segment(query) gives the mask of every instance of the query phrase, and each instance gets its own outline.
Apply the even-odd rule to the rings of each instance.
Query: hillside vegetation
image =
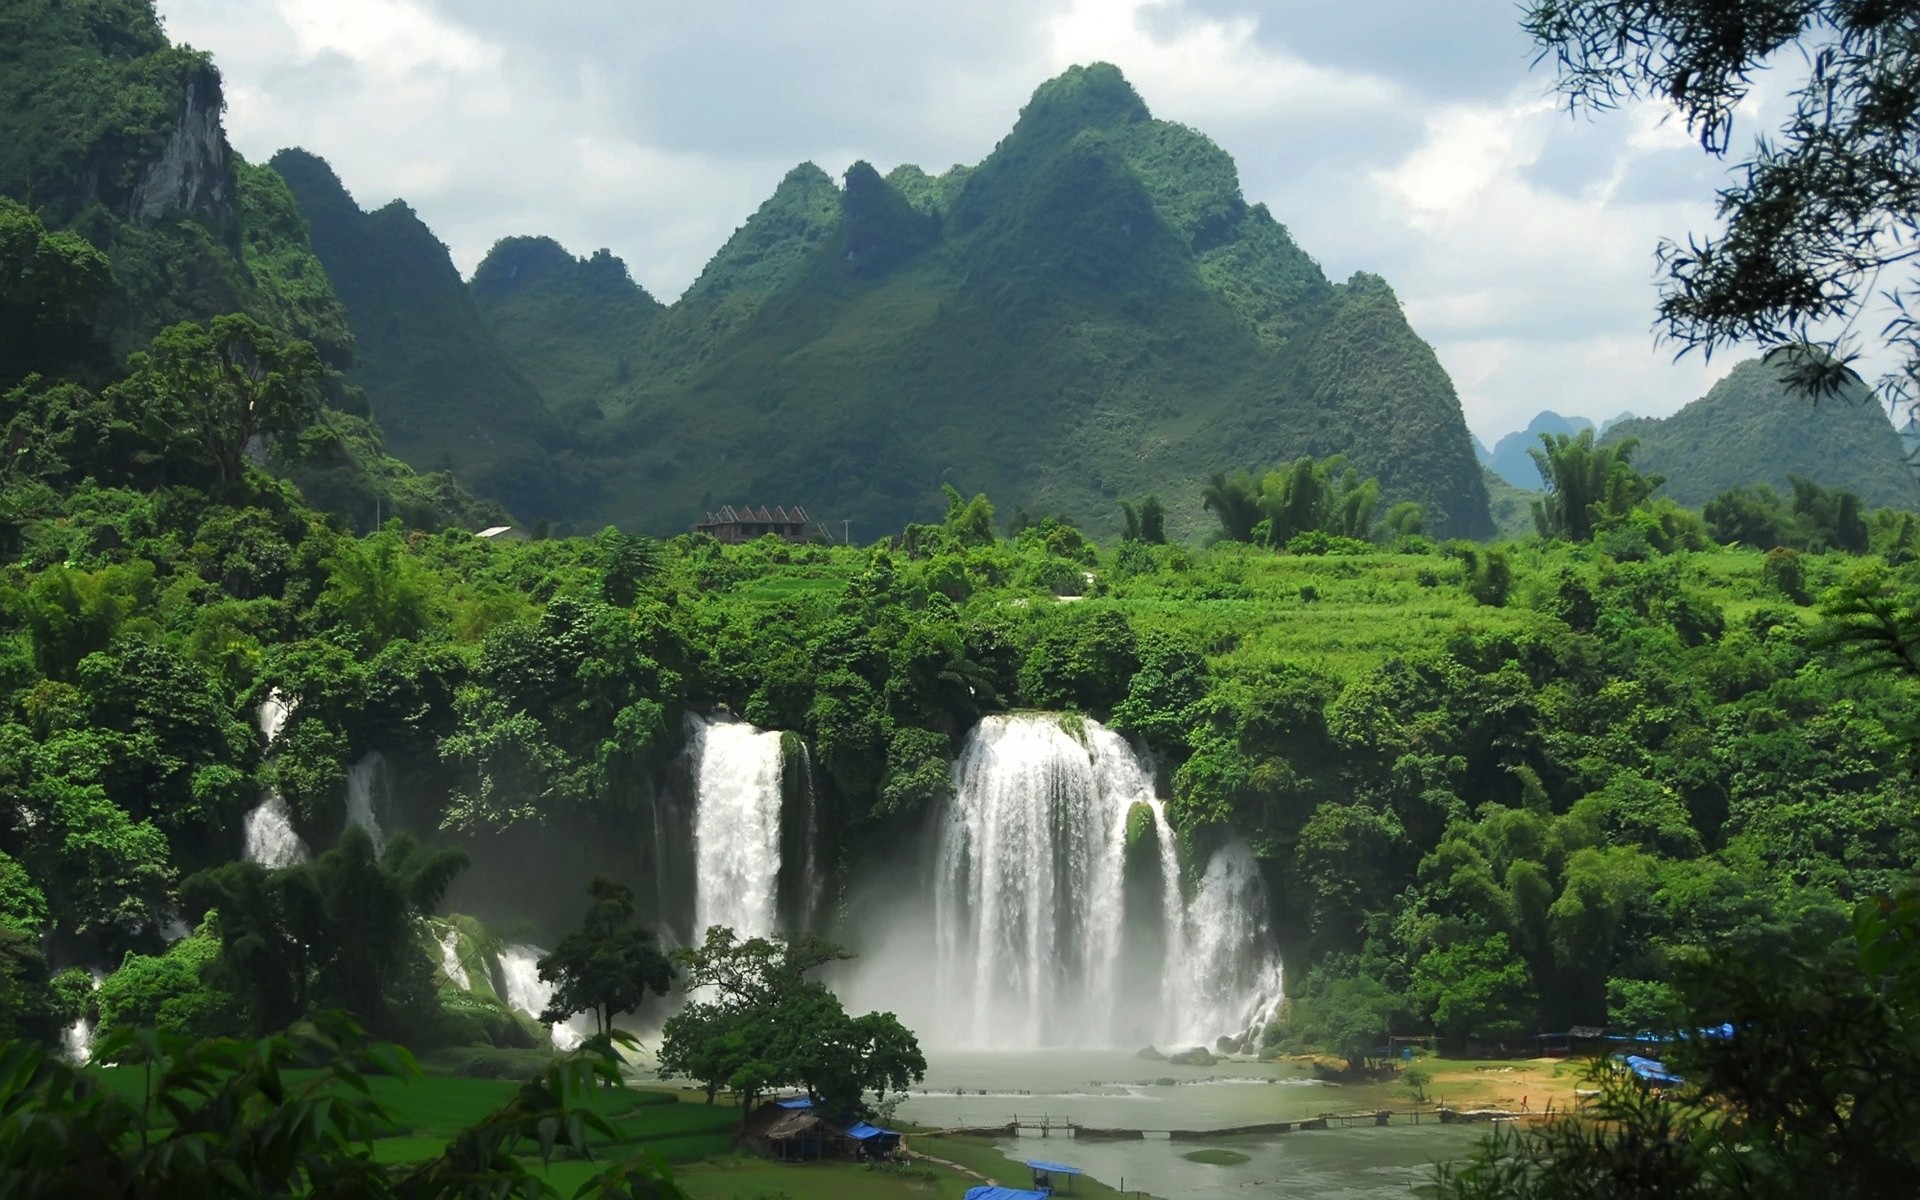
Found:
[[[1636,466],[1666,478],[1662,493],[1683,505],[1699,506],[1730,488],[1765,484],[1783,493],[1791,490],[1791,476],[1797,475],[1821,486],[1851,489],[1868,505],[1913,509],[1920,501],[1920,493],[1904,461],[1899,438],[1876,397],[1862,385],[1817,405],[1786,387],[1779,368],[1754,359],[1740,364],[1704,396],[1667,418],[1635,418],[1610,425],[1601,442],[1637,439]]]

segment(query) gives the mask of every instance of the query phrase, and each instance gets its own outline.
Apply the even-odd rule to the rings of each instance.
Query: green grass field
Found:
[[[558,1159],[535,1170],[564,1197],[612,1164],[646,1151],[667,1162],[688,1193],[700,1200],[958,1200],[980,1180],[939,1164],[917,1163],[894,1169],[840,1161],[788,1165],[736,1152],[734,1137],[740,1110],[726,1102],[710,1106],[660,1089],[624,1088],[598,1091],[591,1103],[619,1132],[618,1140],[592,1145],[593,1159]],[[394,1114],[396,1133],[376,1140],[371,1148],[374,1161],[397,1166],[424,1161],[439,1155],[457,1132],[509,1101],[519,1082],[430,1073],[414,1079],[375,1076],[367,1080],[374,1096]],[[983,1139],[928,1139],[923,1152],[960,1164],[1004,1183],[1024,1186],[1027,1173]],[[139,1068],[104,1068],[94,1072],[108,1087],[134,1101],[142,1095],[147,1079]],[[1076,1186],[1075,1193],[1093,1200],[1116,1193],[1089,1179]],[[286,1072],[287,1083],[296,1087],[315,1079],[315,1072]]]

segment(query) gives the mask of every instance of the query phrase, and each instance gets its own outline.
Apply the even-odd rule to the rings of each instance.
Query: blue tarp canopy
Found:
[[[1680,1077],[1669,1072],[1661,1061],[1635,1055],[1629,1055],[1623,1057],[1624,1065],[1638,1077],[1651,1082],[1665,1084],[1678,1084],[1684,1082]]]
[[[1076,1176],[1083,1173],[1080,1169],[1072,1166],[1040,1160],[1029,1160],[1026,1165],[1031,1169],[1038,1171],[1045,1171],[1049,1173]]]
[[[1048,1192],[1018,1189],[994,1186],[978,1186],[965,1192],[965,1200],[1051,1200]]]
[[[900,1137],[899,1133],[875,1126],[863,1121],[852,1126],[845,1130],[848,1137],[863,1141],[877,1138]]]
[[[779,1106],[788,1109],[808,1109],[813,1107],[812,1099],[802,1096],[775,1101]]]

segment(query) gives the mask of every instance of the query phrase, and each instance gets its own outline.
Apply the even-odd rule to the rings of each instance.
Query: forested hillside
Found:
[[[0,390],[0,417],[15,451],[0,474],[14,489],[1,521],[48,511],[45,496],[18,487],[50,470],[82,476],[108,464],[125,470],[120,434],[89,396],[57,385],[56,376],[93,388],[114,378],[127,356],[171,324],[241,312],[278,334],[310,343],[317,355],[320,419],[272,448],[280,470],[302,481],[312,502],[361,527],[406,508],[419,520],[489,520],[502,514],[497,504],[478,504],[448,475],[429,476],[387,456],[362,394],[338,375],[356,359],[346,310],[310,245],[306,223],[279,173],[243,160],[227,143],[220,121],[224,101],[219,74],[206,55],[169,44],[146,0],[107,0],[89,5],[23,0],[0,11]],[[27,449],[54,444],[73,448],[56,469]]]
[[[1232,160],[1197,131],[1156,120],[1115,68],[1101,65],[1074,69],[1039,88],[1010,134],[981,164],[934,179],[909,166],[882,176],[858,162],[839,185],[810,163],[795,168],[675,304],[660,311],[610,255],[579,262],[540,238],[507,238],[477,271],[470,290],[497,339],[567,433],[567,479],[582,491],[541,502],[540,513],[657,532],[677,531],[720,502],[799,503],[870,536],[925,515],[941,481],[989,491],[1011,506],[1110,527],[1117,499],[1162,492],[1175,530],[1199,529],[1198,484],[1221,465],[1255,467],[1338,451],[1381,480],[1389,501],[1420,500],[1435,530],[1474,537],[1490,533],[1485,494],[1451,383],[1383,280],[1365,275],[1333,285],[1264,207],[1243,201]],[[396,312],[418,311],[425,320],[404,323],[409,352],[435,362],[465,360],[496,374],[443,281],[430,300],[413,294],[412,260],[369,224],[336,223],[337,182],[309,180],[310,157],[284,155],[322,257],[352,308],[366,366],[356,377],[390,420],[389,436],[419,464],[468,470],[457,446],[474,438],[460,372],[395,373],[380,340]],[[521,392],[489,409],[489,420],[524,428],[536,415]],[[425,252],[431,237],[406,215],[410,244]],[[530,504],[531,475],[521,475],[510,498]]]
[[[1623,420],[1607,428],[1602,443],[1637,439],[1636,465],[1666,477],[1662,492],[1682,505],[1699,506],[1730,488],[1765,484],[1783,493],[1789,492],[1795,474],[1820,486],[1847,488],[1871,506],[1915,507],[1920,493],[1903,459],[1900,441],[1878,398],[1862,385],[1815,405],[1786,387],[1780,369],[1757,360],[1742,363],[1705,395],[1670,417]]]
[[[943,514],[849,546],[620,533],[503,542],[470,531],[499,512],[387,460],[342,367],[356,352],[279,176],[237,163],[203,106],[212,68],[165,45],[147,8],[45,4],[6,44],[6,95],[43,105],[23,70],[67,84],[69,136],[6,143],[8,188],[66,186],[0,205],[0,329],[24,332],[0,390],[0,1035],[46,1039],[89,1013],[194,1034],[268,1029],[332,1004],[419,1044],[525,1043],[536,1033],[463,973],[457,948],[562,932],[596,872],[630,888],[624,920],[663,917],[669,796],[684,777],[689,715],[725,711],[774,732],[814,815],[820,925],[856,944],[865,932],[841,902],[913,847],[955,794],[954,757],[985,716],[1042,710],[1082,737],[1091,717],[1153,752],[1169,856],[1192,870],[1222,847],[1245,844],[1293,1002],[1262,1017],[1257,1041],[1369,1051],[1383,1031],[1435,1032],[1452,1045],[1600,1022],[1639,1028],[1669,1020],[1677,967],[1703,945],[1760,959],[1842,931],[1850,901],[1911,882],[1920,836],[1910,723],[1920,520],[1828,486],[1713,495],[1703,515],[1673,501],[1624,443],[1559,438],[1532,535],[1494,547],[1432,537],[1487,515],[1420,498],[1456,449],[1477,472],[1450,388],[1379,279],[1329,285],[1265,213],[1242,206],[1223,156],[1188,131],[1154,123],[1113,71],[1077,71],[1042,89],[1015,132],[980,168],[951,175],[794,172],[678,305],[657,309],[610,258],[574,260],[546,242],[503,243],[469,289],[404,207],[363,215],[312,158],[281,160],[348,248],[381,245],[413,291],[374,279],[376,311],[414,331],[363,379],[420,378],[455,336],[482,362],[497,324],[580,429],[633,432],[627,457],[565,460],[604,471],[593,504],[701,476],[770,488],[820,455],[770,447],[750,480],[726,428],[816,430],[797,411],[844,380],[839,475],[817,484]],[[951,440],[1026,460],[1032,491],[1001,464],[1011,495],[1061,509],[1166,488],[1111,512],[1116,538],[877,469],[937,445],[884,413],[872,379],[892,379]],[[541,450],[551,399],[506,373],[492,402]],[[603,318],[610,353],[538,338],[543,313]],[[265,811],[314,854],[240,860]],[[1871,428],[1877,408],[1795,411],[1794,433]],[[1009,377],[1058,388],[1046,413],[1001,408]],[[1771,378],[1743,366],[1710,401],[1762,395]],[[1314,443],[1346,454],[1234,472]],[[375,814],[364,769],[377,753],[393,786]],[[1863,673],[1847,632],[1897,669]],[[1102,438],[1132,465],[1092,474]],[[96,996],[83,968],[116,969]]]
[[[347,376],[366,393],[392,452],[421,470],[448,470],[472,490],[530,518],[564,516],[574,493],[551,457],[564,441],[559,422],[495,341],[445,248],[405,204],[397,200],[372,213],[362,212],[324,161],[300,151],[281,151],[270,165],[285,179],[308,222],[314,247],[352,316],[358,347],[357,363]]]

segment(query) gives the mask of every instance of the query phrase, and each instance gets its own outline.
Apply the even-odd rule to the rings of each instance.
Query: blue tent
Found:
[[[1075,1176],[1082,1174],[1080,1169],[1072,1166],[1040,1160],[1029,1160],[1026,1164],[1030,1169],[1056,1174]]]
[[[965,1194],[965,1200],[1050,1200],[1047,1192],[1023,1190],[999,1186],[987,1186],[983,1185],[968,1190]]]
[[[1637,1055],[1622,1056],[1625,1066],[1639,1078],[1648,1082],[1666,1085],[1679,1084],[1685,1082],[1682,1078],[1669,1072],[1662,1062]]]
[[[809,1109],[813,1107],[813,1101],[808,1097],[802,1096],[775,1101],[780,1107],[788,1109]]]
[[[862,1121],[846,1129],[847,1136],[862,1142],[877,1139],[898,1139],[901,1135],[897,1132],[884,1129]]]

